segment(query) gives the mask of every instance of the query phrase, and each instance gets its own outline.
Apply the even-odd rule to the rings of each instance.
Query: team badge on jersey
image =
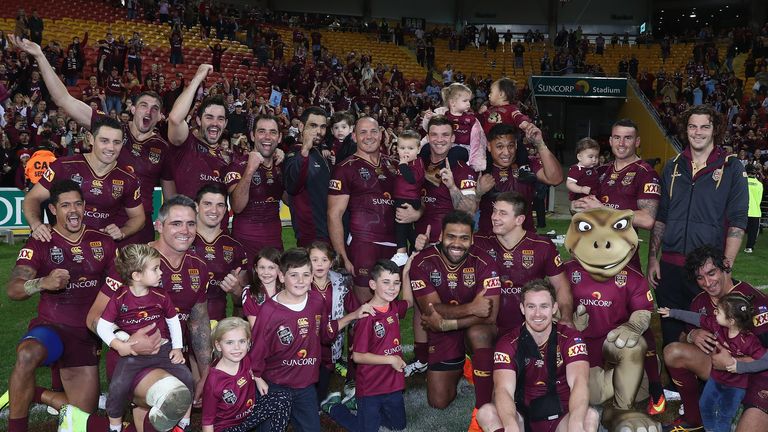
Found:
[[[63,262],[64,258],[63,250],[57,246],[53,246],[55,247],[50,248],[49,253],[50,258],[52,262],[56,264],[60,264]]]
[[[358,172],[359,172],[360,177],[365,181],[369,180],[371,177],[370,171],[366,168],[360,168]]]
[[[294,340],[294,336],[290,328],[281,325],[277,330],[277,334],[278,338],[282,345],[286,345],[287,346],[291,344]]]
[[[265,301],[266,299],[266,295],[262,292],[258,292],[256,295],[255,300],[258,305],[262,305]]]
[[[572,283],[576,284],[580,282],[582,279],[581,273],[577,270],[573,272],[572,271],[571,278]]]
[[[722,178],[722,174],[723,170],[721,169],[717,169],[713,172],[712,177],[713,181],[718,181]]]
[[[253,174],[252,179],[252,183],[257,186],[259,186],[262,182],[262,180],[260,172],[258,170]]]
[[[224,260],[228,263],[232,263],[234,255],[234,251],[233,247],[229,246],[223,246],[223,256]]]
[[[223,392],[222,398],[226,403],[230,405],[234,405],[237,401],[237,397],[233,391],[226,388]]]
[[[626,271],[621,272],[615,276],[615,282],[618,287],[623,287],[626,285],[627,281],[627,276]]]
[[[200,288],[201,284],[200,278],[199,271],[198,269],[189,269],[188,271],[190,278],[190,285],[193,291],[197,292]]]
[[[629,186],[633,181],[635,177],[636,172],[628,172],[622,180],[621,184],[624,186]]]
[[[522,266],[527,269],[529,269],[533,267],[534,263],[534,251],[532,250],[522,250]]]
[[[98,242],[90,242],[91,251],[94,258],[99,261],[102,261],[104,257],[104,250],[100,241],[96,241]]]
[[[149,152],[148,157],[151,163],[156,164],[160,162],[161,152],[160,154],[161,150],[157,148],[150,148]]]
[[[470,287],[474,286],[475,282],[475,272],[474,268],[470,267],[468,267],[463,269],[463,282],[466,287]]]
[[[376,321],[373,328],[376,336],[379,338],[383,338],[384,337],[386,333],[384,325],[380,322]]]
[[[430,274],[430,282],[436,287],[441,285],[442,283],[442,277],[441,273],[437,270],[433,270]]]
[[[76,173],[71,176],[71,180],[72,180],[80,186],[82,187],[83,177],[81,176],[77,173]]]
[[[123,191],[123,185],[121,184],[113,184],[112,189],[112,197],[115,199],[119,199],[121,195],[122,197]]]

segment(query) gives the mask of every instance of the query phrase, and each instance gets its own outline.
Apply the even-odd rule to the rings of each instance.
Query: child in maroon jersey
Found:
[[[434,115],[445,115],[452,124],[454,132],[454,142],[468,152],[468,164],[475,170],[481,172],[486,170],[486,156],[487,144],[486,137],[481,124],[475,115],[470,111],[471,107],[470,103],[473,94],[471,89],[460,83],[454,83],[442,89],[441,93],[444,105],[425,115],[423,121],[423,126],[425,130],[430,118]],[[460,159],[466,163],[467,159]]]
[[[288,423],[290,408],[290,398],[286,392],[268,392],[268,385],[264,380],[253,375],[248,351],[251,337],[250,327],[247,322],[238,317],[229,317],[221,320],[212,333],[211,338],[214,354],[218,358],[212,365],[204,386],[203,399],[202,432],[245,432],[253,430],[267,420],[271,422],[271,431],[284,431]]]
[[[566,186],[569,191],[569,200],[573,201],[588,195],[594,195],[599,182],[599,176],[597,172],[597,164],[599,159],[600,146],[594,139],[587,137],[579,140],[576,144],[576,154],[578,163],[570,167],[566,182]]]
[[[334,252],[328,244],[317,240],[311,244],[308,249],[312,270],[313,281],[310,288],[322,295],[329,320],[340,319],[344,314],[345,297],[349,290],[344,277],[339,273],[330,269],[336,259]],[[331,344],[323,344],[320,376],[317,386],[318,401],[327,397],[330,377],[334,370],[335,363],[341,358],[344,342],[344,335],[341,331]],[[355,397],[353,392],[351,397]]]
[[[266,300],[271,298],[281,290],[281,286],[278,282],[278,269],[281,255],[280,251],[272,247],[263,247],[256,256],[256,262],[254,266],[255,280],[255,284],[245,287],[242,294],[242,300],[243,314],[253,328],[259,313],[260,308]]]
[[[405,386],[404,370],[406,365],[402,356],[401,338],[399,320],[405,318],[407,311],[413,305],[413,296],[410,286],[406,285],[403,290],[402,300],[398,300],[401,284],[398,266],[391,261],[379,260],[371,270],[371,280],[368,284],[373,292],[373,298],[367,303],[376,311],[376,315],[363,318],[356,323],[353,343],[351,348],[353,352],[352,356],[357,365],[357,415],[351,413],[348,407],[342,402],[339,392],[331,394],[321,408],[348,431],[378,431],[382,425],[391,430],[403,430],[406,426],[406,420],[403,393]]]
[[[182,329],[175,306],[164,290],[155,288],[161,282],[160,255],[157,250],[146,244],[132,244],[119,250],[115,263],[116,269],[126,284],[119,288],[110,299],[97,325],[97,333],[105,343],[121,355],[111,379],[106,407],[110,423],[110,431],[119,432],[122,428],[122,422],[126,401],[130,400],[133,381],[137,374],[145,369],[158,368],[165,370],[182,380],[193,393],[193,383],[190,370],[184,365]],[[140,356],[134,352],[131,344],[115,335],[114,328],[116,326],[129,335],[151,323],[155,323],[165,341],[157,354]],[[190,412],[188,409],[179,424],[183,430],[190,423]],[[150,419],[156,414],[150,411]]]
[[[344,160],[355,152],[356,145],[352,139],[352,132],[354,128],[355,120],[355,115],[348,111],[338,111],[331,116],[330,123],[331,127],[325,143],[322,147],[322,154],[330,164],[333,165]]]
[[[418,157],[420,136],[416,131],[406,130],[398,135],[397,144],[397,152],[399,159],[399,175],[395,179],[393,194],[396,209],[405,204],[409,204],[416,210],[421,209],[421,191],[425,176],[424,161]],[[413,239],[414,228],[412,223],[400,223],[395,220],[395,232],[397,247],[397,252],[391,259],[399,266],[403,266],[408,259],[407,250],[408,241]]]
[[[754,310],[750,299],[738,293],[730,293],[720,299],[712,317],[699,313],[676,309],[659,308],[658,312],[662,317],[674,318],[710,331],[714,335],[723,349],[727,349],[733,357],[747,356],[757,360],[766,357],[766,350],[757,337],[750,330],[753,325]],[[703,390],[699,403],[703,425],[706,431],[728,431],[745,394],[749,375],[736,373],[736,361],[724,371],[713,368]]]

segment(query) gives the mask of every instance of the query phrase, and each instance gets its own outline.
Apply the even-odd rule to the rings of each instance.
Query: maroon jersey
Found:
[[[586,186],[590,188],[590,195],[594,195],[598,193],[599,177],[597,168],[587,168],[583,167],[578,164],[575,164],[569,168],[567,180],[575,182],[579,186]],[[569,192],[569,200],[573,201],[581,198],[587,195],[580,193]]]
[[[570,391],[566,376],[566,369],[569,364],[579,361],[589,361],[587,346],[579,332],[566,326],[553,323],[551,331],[556,331],[558,344],[557,348],[556,371],[556,389],[564,414],[568,412]],[[526,359],[523,373],[525,374],[524,403],[529,407],[532,400],[544,396],[547,392],[547,385],[549,378],[547,354],[549,340],[543,345],[539,347],[539,358]],[[515,360],[519,346],[519,340],[522,327],[518,327],[508,334],[502,336],[496,344],[496,349],[494,355],[494,370],[512,370],[519,374],[518,366]]]
[[[444,116],[451,122],[453,127],[454,141],[457,144],[468,146],[470,145],[472,128],[477,119],[474,113],[466,112],[461,115],[454,115],[447,111]]]
[[[443,217],[455,209],[448,188],[440,181],[439,172],[445,166],[446,160],[436,164],[430,163],[425,166],[425,179],[422,190],[422,202],[425,210],[423,215],[416,223],[416,232],[422,233],[426,232],[426,227],[431,225],[431,233],[429,241],[433,243],[438,241],[441,233]],[[464,162],[458,161],[450,167],[451,169],[456,187],[464,194],[474,196],[477,178],[475,171]]]
[[[527,230],[535,230],[534,222],[532,214],[532,210],[535,191],[535,182],[531,181],[520,181],[520,173],[516,165],[505,168],[493,165],[491,169],[491,174],[495,181],[495,185],[493,189],[482,196],[479,206],[480,215],[479,222],[479,227],[477,233],[481,235],[493,235],[491,220],[491,216],[493,211],[493,203],[497,195],[502,192],[516,191],[524,197],[528,206],[523,226]],[[541,161],[537,158],[530,158],[530,164],[531,172],[535,174],[542,169]]]
[[[105,320],[116,325],[122,330],[132,335],[137,331],[146,326],[154,323],[164,339],[171,341],[170,334],[166,320],[174,317],[177,313],[175,307],[167,294],[161,289],[150,289],[147,295],[139,297],[133,294],[126,285],[122,285],[111,297],[101,316]]]
[[[488,252],[491,257],[495,259],[498,267],[501,284],[501,292],[497,322],[500,334],[504,334],[512,329],[520,326],[524,320],[519,306],[522,300],[520,296],[522,286],[529,281],[557,275],[562,273],[562,261],[557,249],[550,239],[529,230],[517,244],[510,249],[506,249],[498,240],[496,236],[474,236],[474,244],[481,249]]]
[[[272,246],[282,250],[282,227],[279,212],[281,199],[284,191],[282,170],[280,166],[273,164],[270,168],[262,163],[254,173],[251,179],[247,204],[245,208],[234,216],[232,234],[242,241],[249,250],[249,255],[255,255],[261,247]],[[231,163],[225,175],[224,182],[229,189],[240,181],[247,166],[248,154]]]
[[[177,193],[191,197],[195,197],[199,189],[207,183],[223,183],[223,178],[229,164],[222,151],[219,147],[212,148],[190,132],[185,142],[180,146],[174,147],[171,156],[174,168],[173,172]]]
[[[208,270],[204,262],[194,255],[186,253],[179,266],[174,268],[165,257],[161,256],[160,267],[162,271],[161,283],[158,287],[168,294],[173,304],[180,320],[185,346],[188,346],[188,323],[192,308],[197,304],[205,302],[209,276]],[[111,298],[122,285],[116,271],[111,271],[100,291]]]
[[[202,426],[213,426],[215,432],[220,432],[227,428],[239,425],[246,418],[250,415],[253,408],[257,390],[251,367],[251,359],[246,355],[240,362],[239,369],[235,375],[230,375],[212,365],[204,385],[203,395]]]
[[[259,287],[253,286],[248,286],[243,289],[241,302],[242,302],[243,317],[247,317],[252,316],[258,318],[261,307],[267,299],[266,295]]]
[[[109,96],[122,96],[123,88],[120,77],[114,77],[110,76],[107,81],[107,85],[105,90],[105,94]]]
[[[472,302],[476,295],[487,287],[486,296],[499,296],[501,284],[497,265],[492,257],[477,246],[470,247],[467,257],[461,264],[455,265],[445,260],[436,245],[427,248],[414,257],[409,275],[413,292],[417,298],[435,292],[439,295],[441,302],[445,304],[464,304]],[[454,359],[465,356],[463,329],[445,332],[428,332],[429,363],[435,363]]]
[[[349,229],[352,236],[361,241],[374,242],[394,242],[394,225],[395,211],[392,196],[395,178],[397,177],[397,166],[388,158],[380,157],[379,164],[374,165],[354,154],[335,166],[329,185],[328,195],[349,195],[349,202],[347,208],[350,214]]]
[[[734,337],[730,337],[728,328],[724,327],[719,324],[714,316],[701,315],[700,320],[700,324],[701,328],[709,331],[714,334],[718,342],[734,357],[742,357],[746,356],[755,359],[760,359],[765,354],[766,350],[756,335],[750,331],[742,331]],[[717,382],[731,387],[735,387],[745,389],[748,383],[749,374],[740,374],[719,370],[712,368],[711,374],[711,378]]]
[[[84,224],[90,228],[101,229],[113,223],[118,226],[122,226],[127,220],[125,209],[135,208],[141,204],[141,196],[138,178],[118,165],[103,176],[99,177],[93,172],[84,155],[80,154],[61,158],[54,161],[40,179],[39,182],[46,190],[50,190],[54,182],[65,179],[71,179],[80,185],[85,203]]]
[[[139,180],[141,200],[146,214],[153,214],[153,197],[154,187],[160,185],[160,179],[171,180],[172,167],[168,160],[169,144],[155,132],[151,137],[141,141],[134,137],[126,125],[123,129],[124,139],[124,144],[118,157],[118,165],[122,166]],[[107,115],[100,111],[92,110],[91,125],[100,118]],[[152,222],[150,217],[146,223]]]
[[[602,282],[595,281],[587,271],[575,259],[564,263],[564,269],[566,276],[570,278],[572,293],[575,305],[584,305],[589,315],[589,326],[582,332],[589,348],[590,366],[596,366],[603,367],[602,350],[602,345],[606,335],[618,326],[627,322],[632,312],[639,310],[654,311],[653,299],[646,280],[641,273],[627,266],[612,278]]]
[[[305,388],[318,382],[321,357],[321,341],[328,344],[335,338],[338,331],[337,321],[330,321],[321,296],[316,292],[309,290],[306,302],[302,311],[294,311],[272,299],[264,302],[254,328],[253,337],[253,345],[250,354],[255,374],[272,383],[292,388]]]
[[[423,188],[425,173],[424,162],[420,157],[406,164],[399,165],[399,174],[395,179],[393,197],[397,199],[406,200],[416,200],[420,199],[422,187]],[[402,172],[409,169],[413,182],[408,181],[406,177]]]
[[[621,210],[625,209],[638,210],[637,200],[649,199],[658,201],[661,195],[659,177],[654,169],[644,161],[637,160],[617,172],[613,163],[600,167],[599,186],[595,194],[605,206]]]
[[[385,356],[402,356],[402,349],[399,319],[405,319],[408,308],[408,302],[401,300],[391,301],[386,310],[376,309],[376,315],[364,317],[356,322],[354,336],[351,351],[361,353],[368,353]],[[388,364],[382,365],[358,364],[356,371],[356,397],[381,395],[404,390],[405,386],[405,377],[403,372],[396,371]]]
[[[68,285],[63,290],[55,291],[42,290],[38,306],[38,318],[44,321],[76,327],[86,328],[86,316],[98,293],[99,289],[112,265],[116,247],[112,238],[101,232],[85,228],[76,240],[70,241],[55,229],[51,231],[51,241],[42,242],[30,237],[20,251],[16,262],[16,266],[27,266],[34,269],[38,277],[45,277],[57,268],[68,269],[70,277]]]
[[[228,235],[223,233],[216,237],[213,242],[209,243],[198,233],[188,252],[195,255],[205,263],[208,270],[209,279],[207,293],[209,317],[218,320],[226,317],[226,294],[221,288],[221,283],[226,276],[239,267],[243,270],[247,270],[248,258],[241,243]]]
[[[734,281],[734,285],[730,293],[740,293],[746,297],[751,298],[751,302],[755,310],[755,314],[753,318],[753,327],[752,332],[758,336],[765,335],[768,331],[768,296],[764,293],[756,289],[746,282],[740,281]],[[705,315],[714,317],[714,308],[716,305],[710,296],[705,292],[700,292],[693,300],[689,310]],[[694,328],[694,326],[689,326],[688,331]]]
[[[487,135],[493,126],[500,123],[512,125],[519,128],[522,122],[531,122],[530,118],[523,114],[516,105],[510,104],[498,106],[491,106],[482,114],[480,118],[483,129],[486,134]]]
[[[82,90],[82,100],[86,103],[90,104],[92,102],[96,102],[97,104],[101,103],[99,96],[104,91],[98,87],[93,87],[89,86]]]

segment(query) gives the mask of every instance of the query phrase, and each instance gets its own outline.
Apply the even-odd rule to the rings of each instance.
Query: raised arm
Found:
[[[189,126],[186,121],[186,117],[194,101],[196,93],[198,88],[204,81],[213,68],[210,64],[201,64],[198,69],[195,75],[184,89],[175,102],[171,111],[168,116],[168,139],[171,144],[176,146],[180,146],[185,142],[188,137],[189,131]]]
[[[541,161],[542,167],[536,174],[537,179],[543,183],[550,185],[555,186],[563,182],[564,178],[562,167],[554,154],[550,151],[543,138],[541,131],[537,128],[530,133],[530,138],[533,142],[539,155]]]

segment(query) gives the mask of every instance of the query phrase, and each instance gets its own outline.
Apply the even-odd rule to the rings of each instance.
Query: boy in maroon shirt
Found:
[[[281,258],[278,276],[285,288],[263,304],[253,332],[253,346],[250,353],[254,375],[268,382],[270,391],[281,390],[290,392],[292,401],[291,422],[295,430],[302,432],[317,432],[321,431],[315,383],[318,381],[321,355],[321,343],[331,343],[338,332],[353,321],[375,313],[372,307],[367,304],[338,320],[328,320],[321,294],[310,290],[312,279],[311,265],[307,251],[301,248],[295,248],[285,252]]]
[[[395,179],[393,194],[395,209],[406,203],[418,211],[421,207],[421,191],[425,175],[424,162],[418,156],[420,136],[416,131],[408,130],[398,135],[397,148],[399,160],[399,174]],[[407,246],[409,239],[413,241],[413,223],[400,223],[395,220],[395,231],[397,247],[397,252],[391,259],[399,266],[403,266],[408,259]]]
[[[338,392],[331,393],[321,407],[337,422],[346,429],[352,431],[378,430],[381,425],[391,430],[403,430],[406,426],[405,409],[403,395],[405,384],[404,369],[406,365],[402,357],[401,338],[399,320],[405,318],[407,311],[413,304],[413,295],[409,286],[405,286],[402,300],[397,299],[401,286],[398,266],[391,261],[380,260],[372,267],[369,285],[373,293],[373,297],[368,303],[376,311],[376,315],[363,318],[357,322],[352,347],[352,358],[357,365],[356,380],[357,415],[351,413],[345,405],[340,403],[341,397]]]

